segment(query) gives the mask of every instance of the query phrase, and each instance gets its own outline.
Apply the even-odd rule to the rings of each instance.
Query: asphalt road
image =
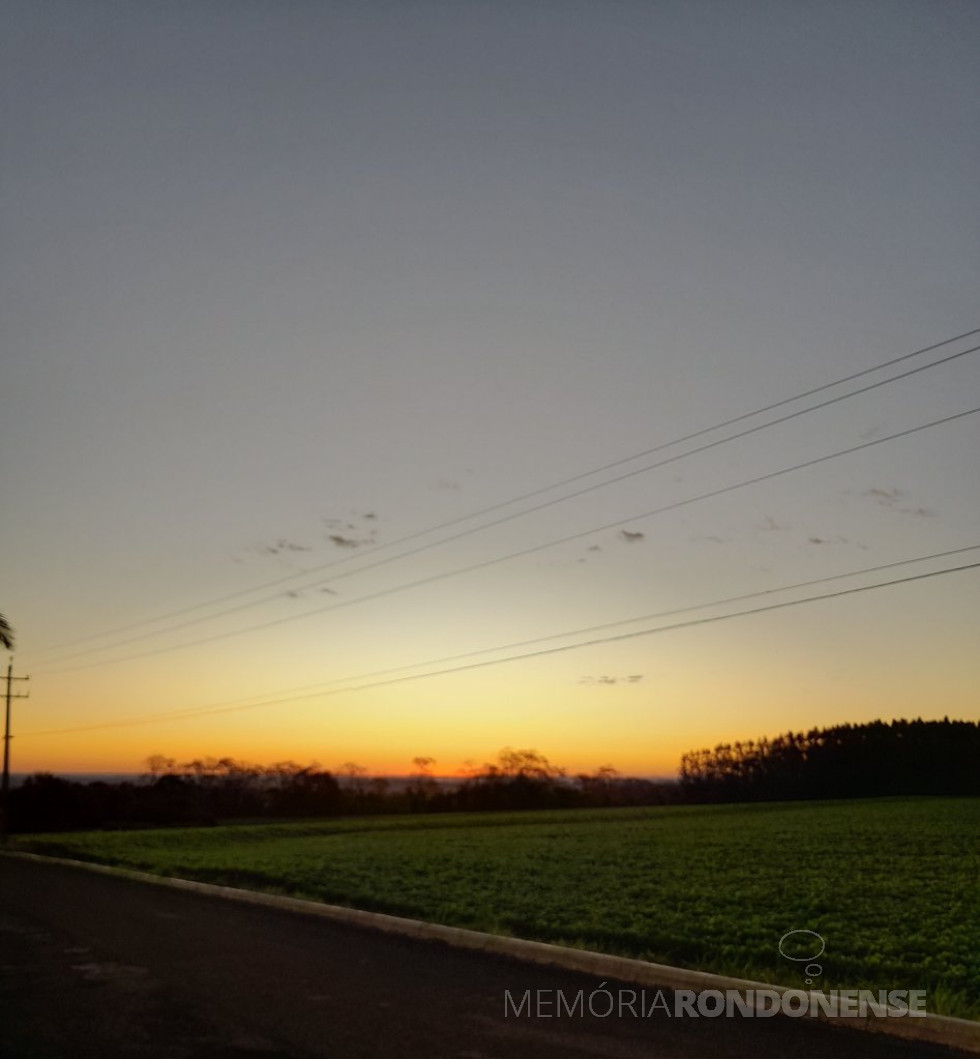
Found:
[[[802,1019],[670,1018],[661,1011],[649,1017],[517,1017],[505,1003],[505,990],[519,1002],[525,990],[562,990],[566,998],[601,985],[594,978],[308,917],[65,867],[0,857],[0,1053],[7,1059],[150,1057],[218,1059],[292,1059],[296,1057],[383,1057],[387,1059],[576,1059],[593,1056],[614,1059],[732,1059],[736,1057],[822,1059],[923,1059],[954,1054],[945,1049],[837,1028]]]

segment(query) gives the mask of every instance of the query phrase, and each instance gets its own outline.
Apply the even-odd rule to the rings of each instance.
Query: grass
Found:
[[[927,989],[929,1010],[980,1019],[980,799],[909,798],[860,801],[369,818],[192,829],[20,836],[12,847],[192,879],[253,888],[803,988],[806,964],[782,958],[777,944],[789,930],[816,930],[827,944],[810,975],[816,988]]]

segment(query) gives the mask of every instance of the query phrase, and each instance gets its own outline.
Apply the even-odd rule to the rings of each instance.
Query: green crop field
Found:
[[[252,888],[800,987],[804,986],[805,963],[792,963],[779,954],[779,939],[791,930],[815,930],[826,942],[818,973],[811,967],[815,988],[927,989],[929,1010],[980,1019],[980,799],[912,798],[865,801],[368,818],[194,829],[21,836],[14,848],[102,862],[162,874]]]

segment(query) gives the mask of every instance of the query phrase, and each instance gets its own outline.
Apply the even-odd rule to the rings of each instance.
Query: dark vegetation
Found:
[[[838,726],[690,752],[682,757],[679,781],[660,781],[623,777],[607,765],[590,774],[569,775],[536,751],[505,749],[496,761],[453,781],[440,780],[430,774],[431,759],[415,758],[416,773],[400,781],[368,776],[364,769],[350,763],[335,771],[285,762],[265,767],[225,758],[207,758],[181,764],[158,755],[147,760],[148,772],[139,782],[79,782],[43,773],[34,774],[11,793],[11,830],[24,833],[81,829],[214,824],[226,820],[288,819],[373,814],[607,807],[709,802],[770,801],[923,794],[980,795],[980,723],[945,721],[900,721]]]
[[[783,735],[771,740],[720,745],[711,750],[692,751],[681,757],[680,781],[685,800],[703,802],[796,800],[901,795],[980,795],[980,723],[950,720],[940,721],[906,720],[839,726]]]
[[[502,750],[496,762],[452,781],[435,777],[428,770],[432,759],[416,758],[418,772],[407,778],[370,777],[364,768],[349,763],[334,771],[287,761],[264,767],[227,758],[205,758],[181,764],[158,755],[147,760],[148,772],[139,782],[80,782],[44,773],[33,774],[11,793],[12,831],[24,833],[99,828],[206,825],[228,820],[290,819],[349,815],[650,805],[677,801],[677,783],[621,777],[608,765],[589,775],[570,776],[534,750]]]

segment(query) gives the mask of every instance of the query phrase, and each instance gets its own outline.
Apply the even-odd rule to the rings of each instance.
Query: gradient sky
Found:
[[[980,415],[971,416],[644,519],[639,514],[980,406],[977,353],[790,421],[441,545],[439,539],[695,447],[692,441],[438,532],[423,532],[978,327],[979,8],[960,2],[217,2],[4,2],[1,453],[3,488],[1,609],[17,631],[16,672],[31,674],[31,699],[15,704],[14,770],[138,770],[147,754],[360,763],[374,771],[407,772],[414,755],[434,756],[440,773],[492,759],[502,746],[533,747],[574,771],[608,763],[633,774],[672,774],[683,750],[797,728],[902,716],[979,718],[980,571],[972,570],[752,616],[357,691],[363,675],[496,647],[480,657],[404,671],[413,675],[585,640],[584,633],[512,649],[507,645],[980,544]],[[980,561],[978,551],[593,634],[604,636]],[[157,713],[309,696],[177,720]],[[892,374],[973,346],[976,335],[892,369]],[[578,533],[578,538],[512,559],[502,557]]]

